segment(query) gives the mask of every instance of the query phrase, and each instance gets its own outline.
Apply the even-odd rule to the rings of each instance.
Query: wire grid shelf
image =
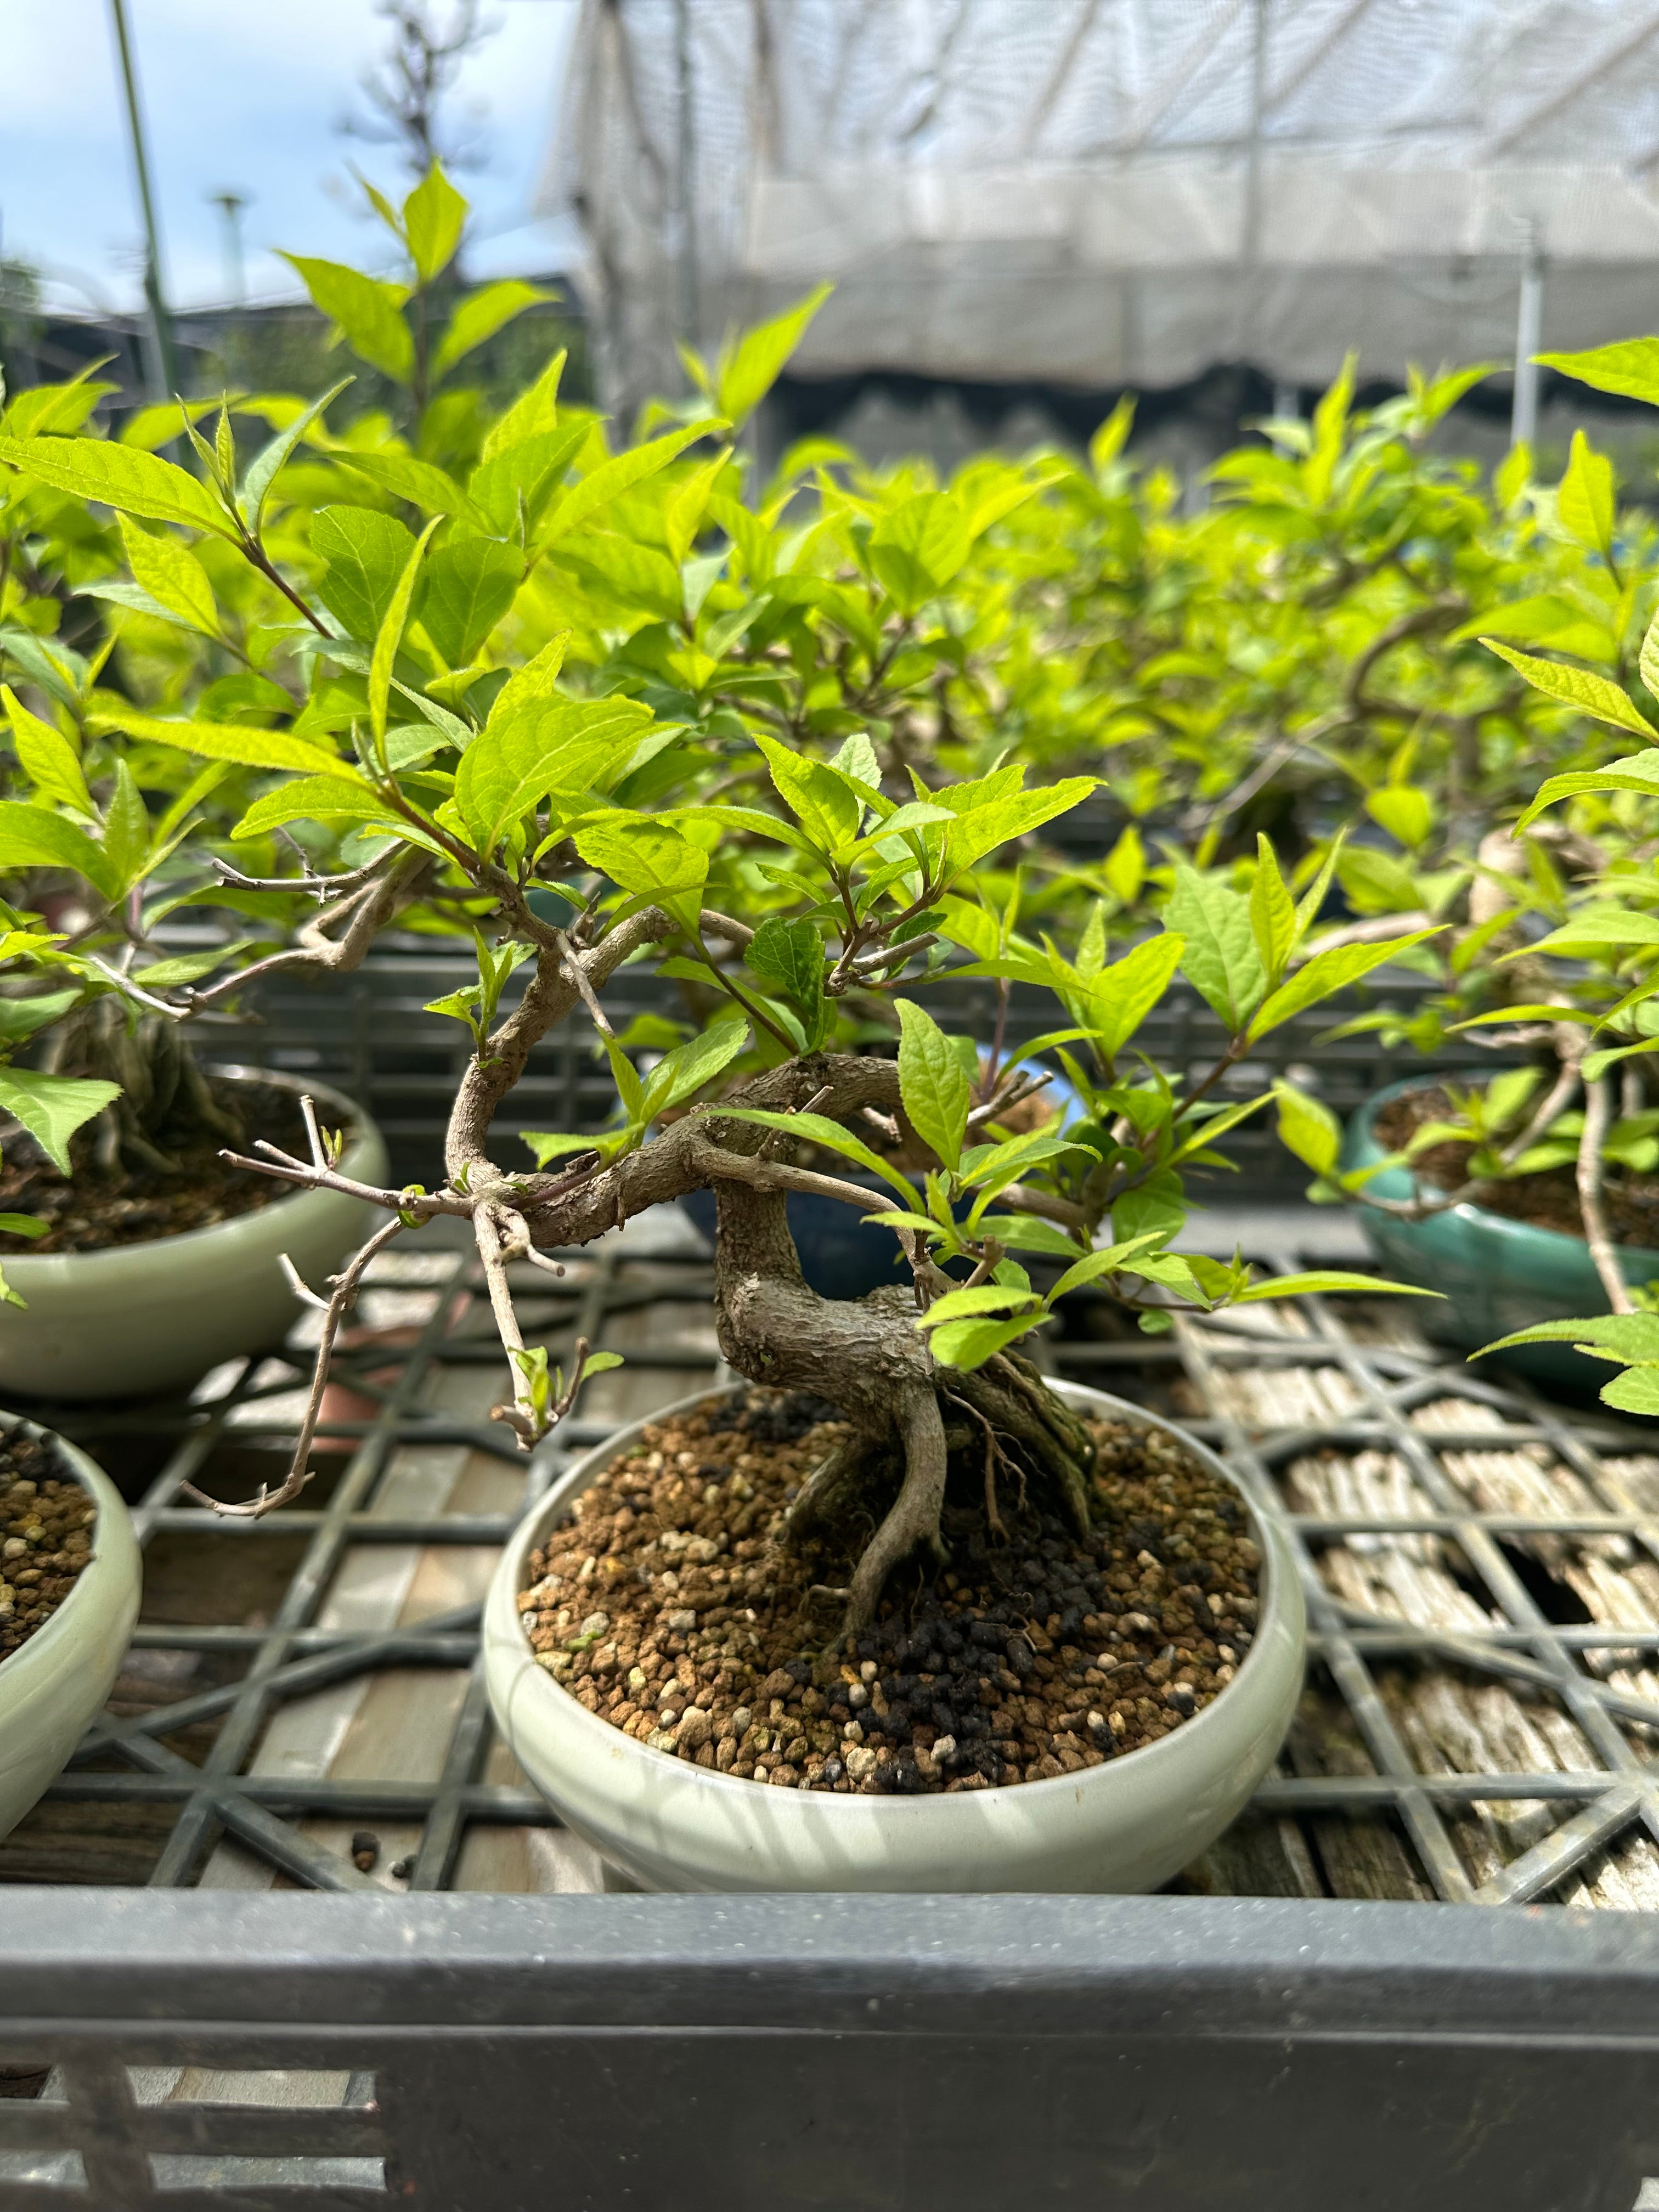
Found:
[[[98,1456],[128,1491],[146,1554],[146,1604],[124,1677],[66,1774],[0,1849],[0,1879],[249,1887],[562,1891],[604,1887],[604,1871],[526,1784],[493,1733],[478,1657],[479,1604],[501,1544],[569,1454],[719,1377],[708,1253],[672,1207],[520,1284],[526,1336],[561,1353],[580,1334],[627,1363],[590,1385],[579,1417],[526,1462],[488,1411],[503,1387],[501,1359],[468,1254],[421,1237],[380,1262],[325,1407],[323,1469],[305,1503],[258,1522],[219,1520],[181,1495],[186,1482],[228,1498],[281,1474],[298,1413],[304,1346],[217,1371],[187,1403],[38,1412]],[[1310,1606],[1310,1680],[1285,1753],[1243,1818],[1176,1885],[1212,1893],[1659,1906],[1659,1434],[1496,1384],[1425,1343],[1401,1301],[1316,1300],[1181,1323],[1168,1340],[1121,1336],[1108,1302],[1081,1297],[1044,1355],[1053,1370],[1173,1415],[1226,1455],[1256,1504],[1290,1530]],[[1310,1210],[1245,1218],[1248,1255],[1275,1271],[1331,1259],[1333,1229]],[[1214,1241],[1231,1248],[1234,1224],[1213,1218]]]

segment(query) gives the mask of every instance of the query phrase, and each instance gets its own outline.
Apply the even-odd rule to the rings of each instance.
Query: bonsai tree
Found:
[[[918,1546],[941,1550],[940,1510],[952,1446],[982,1458],[986,1514],[997,1522],[999,1484],[1031,1482],[1080,1522],[1086,1515],[1092,1443],[1020,1347],[1085,1283],[1115,1295],[1151,1331],[1182,1312],[1327,1289],[1380,1287],[1340,1273],[1256,1281],[1243,1264],[1181,1255],[1186,1173],[1264,1101],[1214,1094],[1280,1024],[1391,956],[1394,946],[1307,945],[1331,880],[1331,863],[1296,898],[1264,839],[1248,892],[1183,866],[1161,923],[1126,931],[1085,877],[1061,883],[1064,940],[1034,929],[1019,855],[1096,787],[1091,776],[1031,782],[1018,759],[933,783],[860,726],[848,702],[896,683],[907,652],[950,665],[968,550],[1001,512],[1040,488],[1031,471],[1004,471],[988,506],[899,479],[870,508],[821,477],[799,519],[749,497],[730,417],[699,415],[612,453],[599,424],[558,402],[558,361],[489,427],[464,483],[410,446],[385,420],[328,428],[337,391],[295,415],[245,465],[223,408],[211,438],[192,436],[200,472],[81,433],[81,422],[0,438],[0,463],[38,487],[117,516],[128,571],[105,592],[179,596],[187,575],[200,629],[219,641],[251,635],[241,609],[294,617],[261,647],[266,690],[234,718],[210,689],[147,712],[94,682],[61,718],[106,748],[113,790],[137,781],[133,761],[205,762],[179,792],[171,836],[192,807],[234,788],[237,818],[202,815],[187,865],[212,875],[178,895],[258,914],[261,936],[226,938],[187,966],[111,975],[95,953],[38,937],[12,957],[79,962],[161,1023],[178,1023],[284,965],[349,969],[393,921],[468,941],[477,981],[434,1005],[472,1037],[435,1187],[377,1189],[349,1181],[337,1139],[307,1109],[308,1146],[228,1150],[283,1184],[347,1191],[380,1209],[376,1232],[325,1289],[312,1401],[287,1480],[244,1505],[272,1511],[301,1489],[334,1340],[368,1268],[391,1241],[441,1215],[471,1228],[511,1379],[498,1415],[527,1450],[566,1413],[594,1358],[579,1344],[568,1374],[525,1342],[514,1282],[654,1205],[711,1188],[717,1195],[717,1326],[728,1359],[753,1381],[830,1399],[848,1417],[851,1441],[817,1472],[793,1509],[804,1534],[843,1485],[877,1501],[874,1533],[841,1595],[844,1627],[869,1619],[895,1562]],[[599,1133],[543,1132],[517,1159],[493,1133],[542,1039],[584,1008],[615,1083],[617,1111]],[[787,1195],[816,1191],[873,1215],[894,1238],[891,1289],[844,1304],[807,1288],[788,1233]],[[1077,1100],[1071,1119],[1018,1126],[1042,1079],[993,1050],[988,1065],[957,1018],[949,987],[974,977],[1046,994],[1052,1023],[1028,1052],[1052,1054]],[[1222,1039],[1212,1067],[1177,1079],[1137,1048],[1141,1026],[1181,969],[1217,1016]],[[609,981],[627,964],[686,985],[699,1019],[690,1029],[618,1036],[605,1008]],[[731,346],[708,375],[740,418],[781,365],[799,314]],[[14,711],[20,763],[34,777],[21,811],[74,826],[79,788],[56,787],[29,760],[75,755],[63,729]],[[409,301],[328,281],[349,342],[405,360]],[[36,866],[19,808],[0,812],[0,870]],[[419,273],[428,181],[392,216]],[[109,806],[76,831],[103,850],[112,836]],[[599,575],[617,648],[601,659]],[[895,1163],[901,1143],[931,1163],[919,1174]],[[410,418],[417,449],[440,400]]]

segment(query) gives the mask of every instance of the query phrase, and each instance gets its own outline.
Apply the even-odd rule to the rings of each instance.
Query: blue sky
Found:
[[[343,139],[337,124],[355,104],[358,81],[383,50],[387,32],[371,0],[127,0],[140,87],[148,115],[168,291],[177,305],[206,304],[226,296],[222,216],[208,195],[232,188],[251,198],[244,221],[249,297],[294,296],[300,288],[273,248],[368,262],[385,234],[359,217],[347,161],[388,188],[400,177],[391,149]],[[40,265],[50,281],[48,299],[70,310],[137,303],[140,234],[108,0],[5,0],[5,121],[0,131],[0,251]],[[501,27],[468,65],[453,100],[476,115],[489,166],[457,179],[474,203],[476,245],[469,264],[477,274],[553,270],[568,258],[573,240],[565,225],[532,219],[536,188],[552,143],[576,0],[487,0],[488,14]]]

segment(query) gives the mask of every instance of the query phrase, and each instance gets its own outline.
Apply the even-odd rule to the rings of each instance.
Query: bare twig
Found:
[[[328,1381],[332,1353],[340,1324],[354,1304],[366,1269],[404,1229],[404,1221],[396,1218],[382,1224],[362,1246],[342,1273],[331,1279],[333,1293],[325,1304],[307,1290],[284,1256],[290,1281],[312,1305],[323,1305],[324,1318],[314,1362],[311,1386],[289,1472],[280,1487],[272,1492],[263,1484],[253,1500],[232,1504],[214,1498],[187,1482],[181,1485],[184,1494],[222,1517],[260,1519],[299,1495],[312,1478],[310,1455]]]
[[[1612,1091],[1606,1077],[1585,1084],[1585,1115],[1577,1158],[1577,1185],[1587,1244],[1613,1314],[1631,1314],[1637,1309],[1624,1278],[1607,1218],[1602,1192],[1602,1150],[1612,1121]]]

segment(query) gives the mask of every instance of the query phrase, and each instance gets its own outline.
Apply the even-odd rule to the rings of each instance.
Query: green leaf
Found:
[[[582,858],[628,893],[653,899],[691,933],[696,930],[709,856],[672,828],[648,817],[620,812],[595,821],[575,833],[574,841]]]
[[[465,520],[471,529],[487,532],[493,526],[491,519],[447,472],[436,465],[409,455],[379,451],[367,453],[337,452],[332,456],[338,464],[432,515],[456,515]]]
[[[81,1002],[82,994],[78,988],[21,999],[0,999],[0,1041],[11,1047],[21,1042],[57,1020]]]
[[[947,860],[952,872],[969,869],[1015,837],[1024,836],[1075,807],[1096,788],[1100,780],[1091,775],[1066,779],[1041,789],[1014,793],[989,804],[963,811],[947,834]],[[948,785],[935,795],[943,804],[951,804],[953,789]]]
[[[816,924],[804,917],[789,920],[774,915],[762,922],[744,957],[745,963],[758,978],[783,996],[800,1017],[811,1046],[817,1042],[823,1017],[824,945]]]
[[[533,536],[548,500],[562,475],[589,435],[589,423],[580,418],[572,424],[532,435],[483,460],[469,477],[469,497],[489,518],[501,536],[517,539],[521,502],[527,530]]]
[[[1184,954],[1185,940],[1180,934],[1166,932],[1145,940],[1119,961],[1104,969],[1089,981],[1086,991],[1069,993],[1082,1023],[1098,1040],[1103,1056],[1109,1062],[1121,1051],[1151,1009],[1162,999]]]
[[[1533,360],[1600,390],[1617,393],[1659,404],[1659,337],[1647,337],[1613,343],[1575,353],[1540,353]]]
[[[482,458],[485,464],[525,441],[555,429],[557,420],[557,396],[568,351],[562,347],[552,356],[542,373],[493,425],[483,441]],[[588,426],[585,420],[580,425],[585,436]]]
[[[490,732],[505,723],[514,712],[528,703],[557,697],[556,682],[569,640],[568,630],[557,633],[537,651],[531,659],[511,672],[492,705],[484,727]]]
[[[184,470],[155,455],[110,441],[81,438],[60,438],[24,441],[0,436],[0,457],[58,490],[149,520],[180,524],[232,538],[234,526],[208,489]]]
[[[959,1162],[972,1100],[971,1083],[962,1058],[925,1009],[911,1000],[895,1001],[902,1027],[898,1063],[901,1095],[906,1116],[945,1166],[954,1170]]]
[[[1578,710],[1641,736],[1659,738],[1659,734],[1615,684],[1595,673],[1526,654],[1488,635],[1480,641],[1517,670],[1534,689]]]
[[[823,763],[812,761],[770,738],[758,735],[755,741],[766,757],[773,785],[813,844],[824,854],[832,853],[857,839],[861,821],[861,804],[843,779]]]
[[[402,289],[339,264],[323,259],[284,253],[281,255],[300,275],[318,308],[336,325],[359,356],[399,384],[409,384],[414,370],[414,347],[410,328],[400,311],[404,295]]]
[[[349,636],[371,645],[380,631],[414,546],[414,536],[396,518],[371,508],[337,505],[320,507],[311,516],[311,550],[326,564],[317,595]]]
[[[252,803],[229,834],[234,841],[259,837],[291,821],[380,821],[405,835],[408,827],[383,805],[367,785],[329,775],[304,777],[285,783]]]
[[[1316,955],[1268,997],[1249,1024],[1252,1042],[1321,1000],[1333,994],[1408,948],[1441,933],[1437,928],[1411,932],[1378,944],[1341,945]]]
[[[495,282],[470,295],[457,306],[433,356],[432,374],[441,378],[459,361],[532,306],[556,299],[557,294],[517,278]]]
[[[447,178],[440,163],[434,160],[426,174],[404,199],[402,210],[403,233],[421,283],[428,284],[452,260],[459,243],[468,210],[468,203]]]
[[[916,1191],[903,1173],[837,1123],[815,1113],[781,1114],[759,1109],[721,1107],[711,1119],[739,1121],[780,1131],[832,1150],[857,1164],[892,1187],[908,1205],[914,1201]]]
[[[487,538],[452,538],[429,559],[419,617],[429,637],[452,667],[465,667],[511,606],[524,573],[520,557],[511,545]]]
[[[1434,807],[1427,792],[1410,785],[1394,785],[1370,793],[1365,801],[1367,813],[1398,842],[1413,851],[1425,842],[1433,828]]]
[[[0,1067],[0,1110],[9,1114],[31,1135],[63,1176],[72,1173],[68,1146],[76,1131],[122,1094],[120,1085],[100,1079],[60,1077],[15,1067]]]
[[[929,1340],[929,1349],[935,1362],[959,1371],[971,1371],[1024,1334],[1048,1316],[1038,1307],[1029,1313],[1007,1321],[966,1319],[947,1322],[934,1331]]]
[[[393,668],[402,641],[418,580],[421,563],[438,520],[428,521],[409,556],[375,638],[368,679],[368,707],[373,738],[377,747],[384,749]]]
[[[1592,792],[1629,790],[1659,797],[1659,750],[1657,746],[1614,761],[1603,769],[1562,775],[1550,779],[1541,786],[1534,801],[1516,823],[1517,831],[1528,826],[1540,813],[1561,799]]]
[[[1151,1245],[1160,1241],[1164,1231],[1151,1231],[1139,1237],[1096,1250],[1074,1261],[1053,1285],[1048,1296],[1054,1301],[1103,1276],[1124,1270],[1135,1257]]]
[[[114,787],[106,804],[102,842],[106,860],[118,896],[125,894],[143,873],[150,854],[150,824],[144,804],[125,759],[117,759]]]
[[[1008,1313],[1017,1308],[1031,1308],[1041,1303],[1031,1291],[988,1285],[981,1286],[959,1288],[944,1293],[912,1323],[915,1329],[925,1333],[957,1318]]]
[[[726,427],[717,417],[702,420],[604,461],[571,487],[556,507],[541,536],[544,548],[568,534],[575,525],[615,498],[662,470],[690,445]]]
[[[48,809],[12,801],[0,801],[0,876],[9,875],[20,867],[64,867],[82,877],[107,900],[118,896],[118,888],[102,848],[81,830]]]
[[[1659,1368],[1645,1364],[1614,1376],[1602,1388],[1599,1395],[1602,1401],[1618,1410],[1649,1416],[1659,1414]]]
[[[1273,848],[1265,836],[1258,833],[1258,865],[1249,898],[1251,929],[1261,964],[1270,981],[1278,980],[1298,938],[1295,902],[1284,882]]]
[[[264,507],[274,480],[308,430],[355,380],[349,375],[310,404],[265,445],[250,465],[244,477],[240,494],[240,512],[249,530],[257,538],[262,527]]]
[[[738,429],[769,391],[833,287],[828,283],[820,284],[801,301],[771,320],[751,330],[730,347],[720,361],[716,382],[716,402],[721,414]]]
[[[973,545],[969,523],[959,503],[947,492],[915,494],[880,516],[871,532],[867,548],[870,567],[902,611],[912,614],[956,576],[968,559]]]
[[[747,1019],[740,1015],[722,1021],[665,1054],[645,1079],[642,1119],[649,1121],[680,1104],[706,1085],[747,1047],[749,1035]]]
[[[1335,1169],[1340,1150],[1341,1126],[1328,1107],[1284,1079],[1274,1081],[1273,1091],[1279,1105],[1278,1134],[1288,1150],[1317,1176],[1325,1176]]]
[[[129,565],[138,585],[185,624],[211,637],[219,635],[219,613],[210,582],[197,555],[172,538],[153,536],[122,515],[118,520]]]
[[[1177,865],[1175,889],[1165,909],[1166,927],[1186,939],[1180,963],[1182,969],[1231,1033],[1243,1030],[1267,984],[1253,927],[1252,902],[1213,878],[1203,877],[1185,864]]]
[[[17,1236],[33,1240],[50,1233],[52,1224],[40,1217],[27,1214],[7,1212],[0,1214],[0,1234]],[[21,1301],[13,1294],[10,1302],[21,1304]]]
[[[1309,1293],[1358,1292],[1367,1294],[1389,1294],[1441,1297],[1444,1294],[1419,1286],[1405,1285],[1363,1274],[1338,1271],[1315,1271],[1276,1277],[1254,1284],[1235,1294],[1233,1303],[1261,1302]]]
[[[124,708],[118,714],[101,709],[88,715],[88,726],[96,732],[125,732],[132,737],[171,745],[203,757],[227,761],[252,768],[331,775],[352,781],[356,773],[349,764],[321,745],[283,731],[258,729],[251,726],[164,720]]]
[[[1560,927],[1525,949],[1529,952],[1557,951],[1570,952],[1577,948],[1617,947],[1659,945],[1659,915],[1608,903],[1593,905],[1575,915]]]
[[[21,704],[9,686],[0,686],[0,701],[7,711],[18,760],[26,775],[43,797],[90,818],[95,811],[76,750],[56,728],[36,717]]]
[[[1573,433],[1568,468],[1559,488],[1555,511],[1561,525],[1580,544],[1607,559],[1611,556],[1615,517],[1615,493],[1612,462],[1591,448],[1582,428]]]
[[[552,789],[581,792],[631,761],[651,720],[649,709],[634,700],[616,696],[591,702],[554,696],[528,699],[504,716],[492,716],[484,735],[468,747],[458,772],[454,801],[480,853],[489,854],[508,829]]]

